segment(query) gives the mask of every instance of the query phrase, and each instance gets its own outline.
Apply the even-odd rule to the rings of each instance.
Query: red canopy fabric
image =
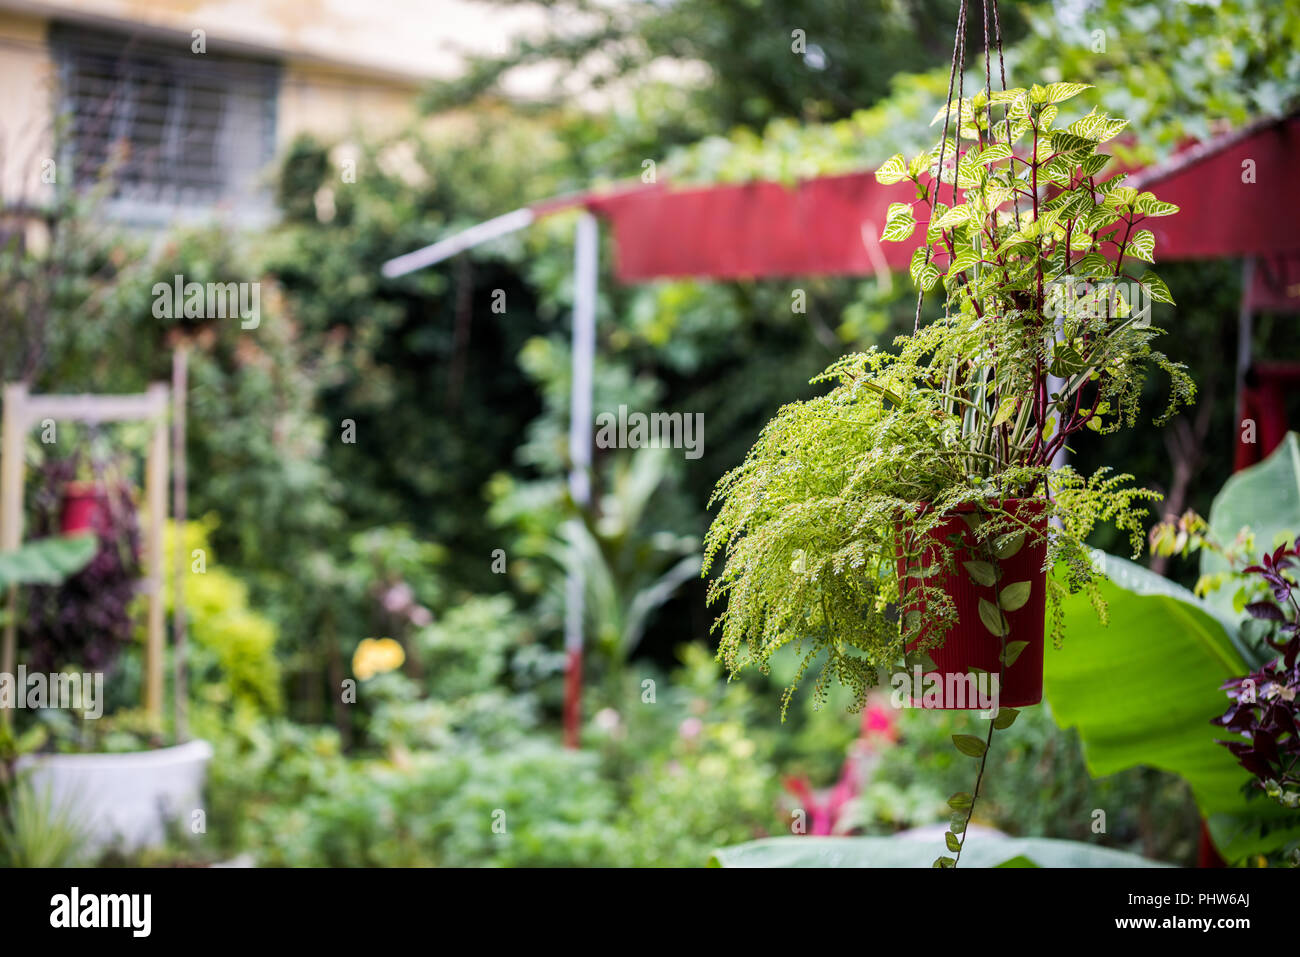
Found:
[[[809,180],[790,186],[769,181],[675,190],[660,184],[603,195],[585,194],[533,206],[538,215],[571,205],[583,205],[610,223],[616,246],[616,275],[626,283],[662,278],[691,277],[724,279],[871,274],[887,269],[906,270],[917,241],[881,244],[878,239],[889,203],[912,199],[910,184],[880,186],[871,171]],[[1129,183],[1182,207],[1177,216],[1147,220],[1145,226],[1155,232],[1157,259],[1174,260],[1300,253],[1300,180],[1290,175],[1291,157],[1300,154],[1300,117],[1253,125],[1179,153],[1165,163],[1131,174]]]
[[[794,186],[764,182],[674,190],[660,186],[608,196],[586,196],[584,204],[611,224],[616,245],[616,275],[626,283],[669,277],[700,277],[731,279],[789,276],[864,275],[887,269],[907,269],[912,245],[878,242],[889,203],[900,200],[900,189],[879,185],[871,172],[807,180]]]
[[[1176,155],[1166,163],[1143,171],[1130,178],[1131,184],[1155,192],[1160,199],[1180,206],[1179,214],[1145,222],[1156,236],[1156,259],[1190,260],[1300,253],[1300,231],[1295,223],[1300,212],[1300,183],[1293,174],[1300,143],[1300,117],[1292,117],[1246,128]]]

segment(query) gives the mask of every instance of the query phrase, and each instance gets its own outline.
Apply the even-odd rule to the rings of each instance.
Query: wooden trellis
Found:
[[[148,521],[144,543],[145,585],[147,600],[145,671],[143,704],[151,719],[161,724],[164,690],[163,529],[168,516],[167,497],[169,462],[168,411],[170,390],[166,384],[155,383],[144,393],[129,395],[30,395],[24,383],[4,386],[3,433],[0,448],[0,551],[16,551],[22,542],[25,442],[30,429],[44,421],[94,423],[149,420],[153,425],[146,461],[145,502]],[[16,666],[16,616],[11,614],[5,625],[0,672],[13,674]],[[16,609],[17,585],[9,590],[9,609]]]

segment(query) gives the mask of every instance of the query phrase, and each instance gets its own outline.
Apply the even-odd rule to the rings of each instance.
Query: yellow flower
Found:
[[[400,644],[391,638],[366,638],[361,641],[355,650],[352,662],[353,673],[361,680],[367,680],[375,675],[394,670],[402,666],[405,660],[405,654]]]

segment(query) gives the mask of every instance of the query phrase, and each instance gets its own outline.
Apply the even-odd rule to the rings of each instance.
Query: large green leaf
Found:
[[[1293,540],[1300,532],[1300,437],[1294,432],[1288,432],[1283,442],[1263,461],[1231,476],[1214,499],[1208,519],[1211,536],[1218,541],[1229,544],[1244,527],[1253,530],[1256,548],[1261,552],[1272,549],[1275,538],[1284,533]],[[1208,549],[1202,550],[1200,571],[1204,575],[1228,570],[1227,561]],[[1225,612],[1232,613],[1233,588],[1223,588],[1210,593],[1207,600]]]
[[[1281,831],[1261,843],[1254,840],[1259,830],[1239,818],[1285,820],[1286,811],[1263,800],[1247,806],[1241,790],[1248,778],[1226,749],[1214,741],[1224,733],[1208,722],[1226,709],[1227,699],[1219,687],[1224,680],[1249,670],[1232,621],[1185,589],[1140,566],[1114,556],[1096,553],[1096,560],[1109,579],[1100,586],[1109,607],[1109,626],[1101,625],[1085,594],[1070,596],[1064,603],[1067,637],[1064,647],[1045,656],[1045,694],[1058,725],[1078,727],[1090,773],[1099,777],[1144,764],[1178,774],[1189,783],[1221,853],[1231,859],[1286,843]]]
[[[838,837],[786,836],[759,840],[715,850],[709,864],[720,867],[867,868],[930,867],[941,850],[942,844],[929,836],[867,837]],[[1158,867],[1164,865],[1133,854],[1080,842],[1043,838],[1015,838],[979,834],[971,837],[961,856],[961,866],[979,867],[1020,866],[1093,868],[1127,867]]]
[[[97,548],[97,539],[91,533],[67,537],[52,537],[30,541],[14,551],[0,554],[0,589],[13,584],[55,584],[82,569],[93,557]]]

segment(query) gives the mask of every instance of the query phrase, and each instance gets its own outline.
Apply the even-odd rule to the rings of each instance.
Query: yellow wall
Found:
[[[56,72],[47,41],[49,22],[39,9],[34,13],[0,9],[0,204],[7,208],[42,205],[49,198],[51,186],[42,182],[43,164],[53,159]],[[358,132],[381,134],[397,130],[415,119],[414,105],[422,83],[419,79],[318,62],[293,53],[280,57],[281,71],[276,124],[277,147],[284,148],[299,132],[310,132],[328,141],[346,141]],[[209,35],[209,43],[221,39],[214,33]]]
[[[39,19],[0,12],[0,199],[6,207],[42,203],[52,188],[42,182],[43,164],[53,159],[54,67],[48,52],[45,23]]]
[[[315,64],[290,62],[285,64],[281,77],[277,123],[277,141],[282,147],[300,132],[307,131],[330,140],[346,138],[358,130],[373,133],[392,132],[414,119],[414,103],[419,90],[417,84],[404,84],[383,78],[361,75]]]
[[[167,29],[187,36],[195,29],[205,29],[209,37],[250,44],[281,52],[287,59],[315,59],[354,65],[359,70],[386,71],[423,80],[438,77],[449,80],[464,72],[463,51],[503,52],[508,37],[543,28],[549,19],[542,11],[527,6],[495,5],[463,0],[0,0],[0,7],[19,6],[34,10],[42,17],[103,18]]]

